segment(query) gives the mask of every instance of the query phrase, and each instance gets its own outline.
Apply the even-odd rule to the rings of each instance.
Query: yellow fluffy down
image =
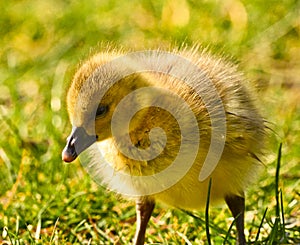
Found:
[[[224,150],[217,166],[209,177],[204,181],[199,181],[199,175],[210,146],[211,134],[211,119],[205,104],[193,88],[204,85],[199,80],[192,86],[187,85],[181,80],[165,74],[156,74],[152,72],[144,72],[123,78],[112,86],[103,97],[101,101],[91,101],[93,89],[100,89],[105,86],[105,81],[98,81],[96,76],[92,77],[98,68],[117,57],[122,56],[122,52],[114,51],[99,53],[92,57],[81,66],[75,75],[67,96],[68,110],[72,124],[77,127],[84,127],[88,133],[92,133],[94,128],[99,141],[98,147],[106,160],[93,158],[92,162],[98,166],[96,179],[103,179],[106,184],[116,191],[122,193],[126,192],[126,188],[137,188],[137,192],[143,193],[145,187],[142,182],[140,187],[129,183],[122,183],[122,179],[114,174],[119,171],[134,176],[150,176],[166,169],[171,165],[179,152],[182,136],[180,132],[180,126],[172,114],[166,110],[155,107],[144,108],[136,113],[130,122],[128,130],[132,145],[140,149],[147,149],[150,145],[160,147],[161,141],[150,141],[149,135],[153,128],[162,128],[167,138],[163,151],[155,158],[147,161],[131,159],[119,151],[119,146],[127,147],[122,135],[114,136],[111,131],[111,122],[114,111],[124,97],[139,88],[152,87],[170,91],[183,99],[192,110],[197,120],[200,138],[200,145],[193,165],[183,177],[174,185],[163,191],[150,195],[154,199],[176,207],[190,210],[202,208],[206,202],[209,178],[212,178],[211,201],[216,202],[231,194],[243,196],[246,188],[255,178],[261,165],[260,159],[263,154],[265,131],[264,121],[255,105],[255,100],[247,82],[234,65],[224,59],[214,57],[208,53],[195,48],[172,51],[188,60],[206,72],[216,89],[224,107],[226,118],[226,130]],[[109,105],[109,110],[105,116],[100,118],[86,117],[88,108],[95,104],[102,104]],[[163,101],[173,110],[181,110],[180,102],[172,101]],[[139,104],[154,99],[141,96],[135,98],[131,103]],[[90,91],[82,92],[83,83],[89,83]],[[105,164],[109,164],[114,169],[114,173],[107,173]],[[207,97],[212,101],[216,98],[212,96]],[[175,171],[181,172],[180,165]],[[187,155],[189,148],[183,149]],[[166,96],[160,100],[169,100]],[[133,106],[128,102],[127,108]],[[169,179],[173,176],[164,176]],[[133,154],[137,154],[132,148]],[[211,91],[207,90],[208,96]],[[182,118],[186,117],[183,112]],[[158,180],[157,185],[161,185]]]

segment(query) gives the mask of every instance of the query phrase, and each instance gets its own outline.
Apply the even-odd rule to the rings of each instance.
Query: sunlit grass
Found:
[[[248,190],[246,198],[246,235],[251,242],[271,244],[300,243],[299,221],[300,199],[300,153],[299,149],[300,135],[300,49],[299,4],[293,0],[268,2],[254,1],[187,1],[183,0],[169,1],[55,1],[0,1],[2,12],[0,19],[0,155],[0,244],[127,244],[134,236],[135,213],[134,204],[124,200],[100,187],[96,186],[78,162],[65,165],[61,160],[61,152],[70,129],[65,104],[65,93],[76,66],[82,59],[98,49],[103,42],[133,48],[146,48],[157,46],[179,45],[184,41],[188,46],[198,42],[209,46],[218,53],[222,52],[239,60],[246,76],[258,85],[261,110],[270,123],[270,150],[265,161],[265,167],[259,180]],[[205,213],[188,214],[180,210],[169,209],[162,205],[158,205],[150,222],[147,234],[147,243],[184,244],[207,244]],[[229,212],[225,207],[210,207],[209,218],[211,241],[220,245],[226,237],[228,244],[234,244],[235,227],[228,233],[229,228],[233,221]],[[281,157],[278,157],[278,146],[282,142]],[[280,159],[280,168],[276,168],[278,161]]]

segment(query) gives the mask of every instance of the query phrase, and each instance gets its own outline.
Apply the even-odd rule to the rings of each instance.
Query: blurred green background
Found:
[[[300,190],[300,2],[296,0],[273,0],[269,1],[245,0],[207,0],[203,1],[191,0],[92,1],[52,0],[45,1],[29,0],[0,1],[0,180],[0,241],[4,244],[125,244],[134,236],[134,209],[133,205],[95,185],[81,167],[80,163],[66,164],[61,161],[61,151],[71,129],[65,107],[66,91],[78,64],[87,57],[109,45],[137,49],[146,49],[156,47],[180,46],[183,42],[190,46],[197,43],[210,47],[214,52],[232,57],[240,63],[241,68],[256,87],[262,112],[270,123],[270,127],[275,132],[270,133],[271,145],[264,172],[257,185],[250,189],[247,196],[247,236],[254,241],[264,210],[269,209],[258,241],[270,238],[274,229],[275,203],[274,191],[277,150],[279,142],[283,142],[280,175],[280,185],[283,195],[283,207],[288,231],[282,242],[299,242]],[[189,243],[198,244],[205,240],[205,229],[202,223],[178,210],[166,209],[156,209],[148,231],[148,242],[179,244]],[[228,209],[220,207],[212,210],[212,234],[216,244],[220,244],[231,222]],[[234,241],[231,234],[229,238],[230,244]]]

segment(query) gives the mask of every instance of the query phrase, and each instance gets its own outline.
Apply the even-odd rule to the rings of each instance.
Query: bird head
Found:
[[[112,76],[110,80],[114,80],[114,74],[110,66],[104,67],[108,62],[120,55],[115,53],[105,54],[101,53],[96,55],[82,65],[76,73],[67,94],[67,102],[69,117],[72,124],[72,131],[67,139],[67,143],[62,153],[62,159],[67,162],[71,162],[76,159],[79,154],[97,141],[101,141],[111,137],[111,122],[114,111],[119,103],[124,97],[137,88],[147,86],[147,81],[138,74],[134,74],[118,79],[112,83],[107,82],[107,77]],[[123,105],[123,109],[128,108],[133,108],[137,101],[131,100],[129,105]],[[98,69],[104,66],[103,70]]]

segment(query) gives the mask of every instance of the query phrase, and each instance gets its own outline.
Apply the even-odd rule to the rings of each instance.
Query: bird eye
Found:
[[[96,116],[97,118],[99,117],[103,117],[106,113],[108,109],[108,106],[104,105],[99,105],[96,112]]]

